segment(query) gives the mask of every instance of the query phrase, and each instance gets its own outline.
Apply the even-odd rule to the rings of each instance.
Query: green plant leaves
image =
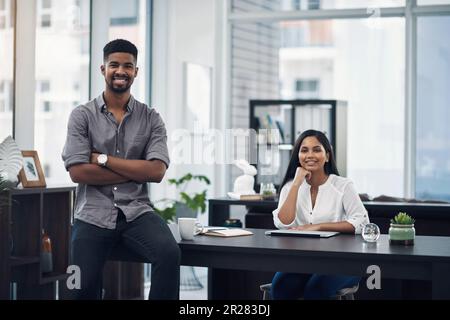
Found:
[[[163,217],[167,221],[173,221],[173,219],[176,215],[175,203],[182,203],[195,212],[199,212],[199,209],[202,214],[206,211],[207,191],[206,189],[199,193],[189,194],[186,190],[189,183],[194,180],[210,185],[211,183],[208,177],[201,175],[193,175],[189,173],[178,179],[169,179],[168,183],[175,186],[179,190],[179,194],[180,200],[168,199],[159,200],[158,202],[165,201],[170,202],[171,206],[164,209],[159,209],[155,208],[155,211]]]
[[[415,220],[409,215],[404,212],[400,212],[393,218],[395,219],[391,219],[391,223],[396,224],[400,224],[405,225],[414,224]]]
[[[174,221],[174,217],[176,216],[176,210],[175,206],[171,206],[173,207],[167,207],[164,209],[159,209],[155,207],[154,208],[155,211],[166,221]]]
[[[177,187],[181,186],[192,180],[197,180],[205,182],[208,185],[210,185],[210,181],[206,176],[202,175],[193,175],[189,173],[178,179],[169,179],[168,182],[169,184],[173,184]]]

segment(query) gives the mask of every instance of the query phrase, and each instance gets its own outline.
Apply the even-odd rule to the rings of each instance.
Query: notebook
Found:
[[[323,231],[312,231],[292,230],[269,230],[265,232],[266,235],[277,236],[288,236],[305,237],[324,238],[328,238],[339,234],[339,232]]]
[[[200,234],[208,236],[227,237],[244,236],[248,235],[252,235],[254,234],[250,231],[244,229],[236,228],[216,227],[205,227],[203,232]]]

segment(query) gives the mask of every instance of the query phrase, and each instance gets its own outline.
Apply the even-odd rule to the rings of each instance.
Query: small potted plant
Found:
[[[166,222],[176,222],[174,217],[191,217],[196,218],[199,210],[203,214],[206,210],[206,195],[207,191],[206,189],[201,192],[195,193],[187,193],[188,187],[193,180],[197,180],[206,184],[209,185],[210,181],[206,176],[200,175],[193,175],[189,173],[178,179],[169,179],[168,183],[175,186],[179,192],[179,199],[162,199],[155,202],[154,209]],[[163,204],[163,208],[155,204]]]
[[[415,231],[414,224],[415,220],[410,216],[404,212],[399,212],[391,221],[389,232],[389,238],[390,244],[397,245],[404,245],[408,246],[414,244],[415,235]]]

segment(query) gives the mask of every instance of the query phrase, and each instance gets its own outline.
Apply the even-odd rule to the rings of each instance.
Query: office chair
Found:
[[[344,288],[338,291],[336,295],[331,298],[333,300],[355,300],[354,295],[358,290],[359,288],[359,284],[356,285],[348,288]],[[263,293],[263,300],[270,300],[270,292],[272,285],[271,283],[267,283],[260,286],[260,289]]]

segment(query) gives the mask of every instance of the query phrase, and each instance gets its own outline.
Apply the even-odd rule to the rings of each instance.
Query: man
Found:
[[[80,267],[81,273],[81,289],[76,290],[75,297],[81,299],[101,299],[102,269],[112,249],[119,243],[152,263],[151,287],[149,299],[179,299],[179,278],[180,250],[167,225],[161,217],[153,212],[148,197],[147,182],[161,182],[169,163],[166,130],[160,115],[153,109],[134,99],[129,90],[138,72],[137,63],[137,48],[129,41],[119,39],[109,42],[104,48],[104,64],[100,67],[106,83],[105,91],[95,99],[74,109],[69,120],[67,138],[62,157],[72,180],[78,184],[76,195],[75,218],[72,234],[71,263]]]

